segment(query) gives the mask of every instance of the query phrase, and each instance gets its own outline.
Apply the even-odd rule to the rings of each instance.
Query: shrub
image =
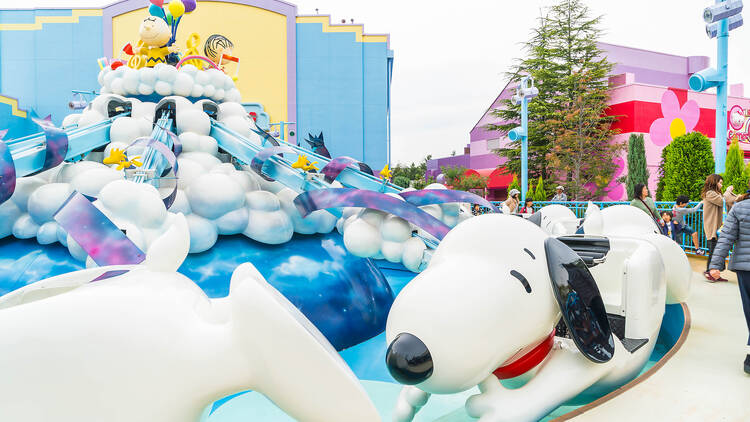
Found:
[[[660,200],[673,201],[678,195],[686,195],[693,200],[700,200],[700,194],[707,176],[714,172],[714,162],[710,140],[704,134],[693,132],[679,137],[672,141],[667,151],[664,166],[664,184]]]

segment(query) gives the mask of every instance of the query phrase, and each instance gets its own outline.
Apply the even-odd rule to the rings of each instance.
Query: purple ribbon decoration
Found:
[[[45,135],[45,159],[43,168],[33,174],[47,170],[56,166],[63,162],[68,152],[68,135],[61,129],[57,128],[52,124],[50,115],[43,119],[37,119],[33,118],[32,120],[41,127]]]
[[[353,158],[346,156],[340,156],[332,160],[321,169],[321,173],[324,174],[325,180],[329,184],[336,180],[339,175],[344,169],[353,164],[358,164],[358,161]]]
[[[251,126],[251,130],[263,138],[274,146],[280,146],[279,142],[269,134],[263,130],[259,130],[253,129]]]
[[[172,140],[173,143],[172,150],[173,151],[175,156],[179,156],[181,154],[182,150],[183,149],[182,144],[178,136],[172,132],[172,131],[165,127],[157,124],[158,127],[164,130],[167,134]]]
[[[8,200],[12,195],[15,189],[16,183],[16,173],[14,164],[11,153],[6,143],[2,140],[8,131],[6,130],[0,130],[0,204],[1,204]]]
[[[146,256],[121,230],[98,209],[80,193],[74,191],[53,217],[99,266],[124,265],[134,265],[143,262]]]
[[[492,209],[496,213],[501,212],[498,208],[483,198],[471,192],[451,190],[426,189],[416,191],[402,192],[398,194],[408,202],[416,206],[421,206],[457,202],[462,202],[476,204]]]
[[[397,216],[421,228],[439,240],[443,239],[450,229],[447,225],[431,215],[413,205],[386,194],[372,191],[349,188],[337,188],[307,191],[297,196],[293,202],[303,218],[314,211],[329,208],[352,207],[360,207],[383,211]]]
[[[137,139],[126,148],[127,149],[137,146],[143,146],[152,148],[161,154],[172,168],[176,178],[178,171],[178,165],[176,156],[165,144],[148,137],[142,137]],[[169,209],[173,204],[176,198],[177,190],[177,184],[176,182],[172,192],[166,197],[162,199],[167,209]]]
[[[283,146],[274,146],[265,148],[256,154],[251,161],[250,166],[255,172],[268,181],[274,181],[274,179],[268,176],[263,172],[263,168],[269,158],[273,155],[284,153],[289,153],[296,154],[296,151],[295,151],[289,147]]]

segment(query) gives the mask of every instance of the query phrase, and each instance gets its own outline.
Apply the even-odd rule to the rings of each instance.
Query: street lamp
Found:
[[[689,88],[695,91],[700,92],[716,86],[717,92],[715,154],[715,173],[720,174],[725,171],[725,165],[727,146],[727,121],[728,65],[728,41],[729,31],[741,27],[744,21],[740,13],[743,8],[742,0],[717,0],[715,4],[704,9],[703,16],[706,26],[706,32],[709,38],[717,38],[717,68],[707,68],[692,75],[689,80]]]
[[[538,90],[534,85],[533,77],[526,76],[521,79],[519,84],[516,88],[516,93],[511,99],[512,104],[516,105],[521,104],[521,126],[515,128],[508,132],[508,139],[513,142],[521,139],[521,205],[525,200],[525,196],[528,189],[528,102],[539,94]]]

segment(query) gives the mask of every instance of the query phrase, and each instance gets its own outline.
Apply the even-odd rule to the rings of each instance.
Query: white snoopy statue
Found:
[[[689,292],[690,267],[678,244],[658,233],[656,225],[641,211],[631,207],[613,207],[602,210],[590,207],[581,234],[563,233],[570,217],[555,211],[550,215],[565,220],[565,225],[550,221],[530,221],[499,214],[484,215],[462,222],[447,235],[436,250],[426,270],[409,283],[397,297],[389,314],[386,331],[388,369],[397,381],[405,384],[393,414],[393,421],[410,422],[432,394],[458,393],[478,386],[480,394],[472,396],[465,402],[466,413],[482,422],[536,421],[571,399],[606,393],[627,383],[638,375],[654,349],[666,304],[683,301]],[[521,388],[504,388],[498,379],[515,377],[529,379]]]
[[[318,422],[380,421],[379,415],[358,380],[320,332],[250,264],[243,264],[234,271],[228,297],[210,300],[196,284],[176,271],[189,251],[189,232],[184,216],[178,213],[172,226],[150,245],[143,265],[98,267],[46,279],[0,297],[0,420],[18,422],[132,422],[136,421],[197,422],[207,405],[230,394],[252,389],[263,394],[296,420]]]

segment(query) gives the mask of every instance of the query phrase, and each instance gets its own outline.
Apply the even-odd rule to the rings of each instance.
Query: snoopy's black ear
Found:
[[[540,227],[541,227],[542,220],[542,216],[541,212],[536,212],[529,217],[528,216],[527,221],[531,222]]]
[[[602,363],[609,361],[614,355],[614,341],[604,305],[599,291],[595,281],[582,259],[569,247],[555,238],[550,237],[544,242],[548,268],[553,290],[560,307],[563,319],[576,345],[583,355],[593,362]]]

